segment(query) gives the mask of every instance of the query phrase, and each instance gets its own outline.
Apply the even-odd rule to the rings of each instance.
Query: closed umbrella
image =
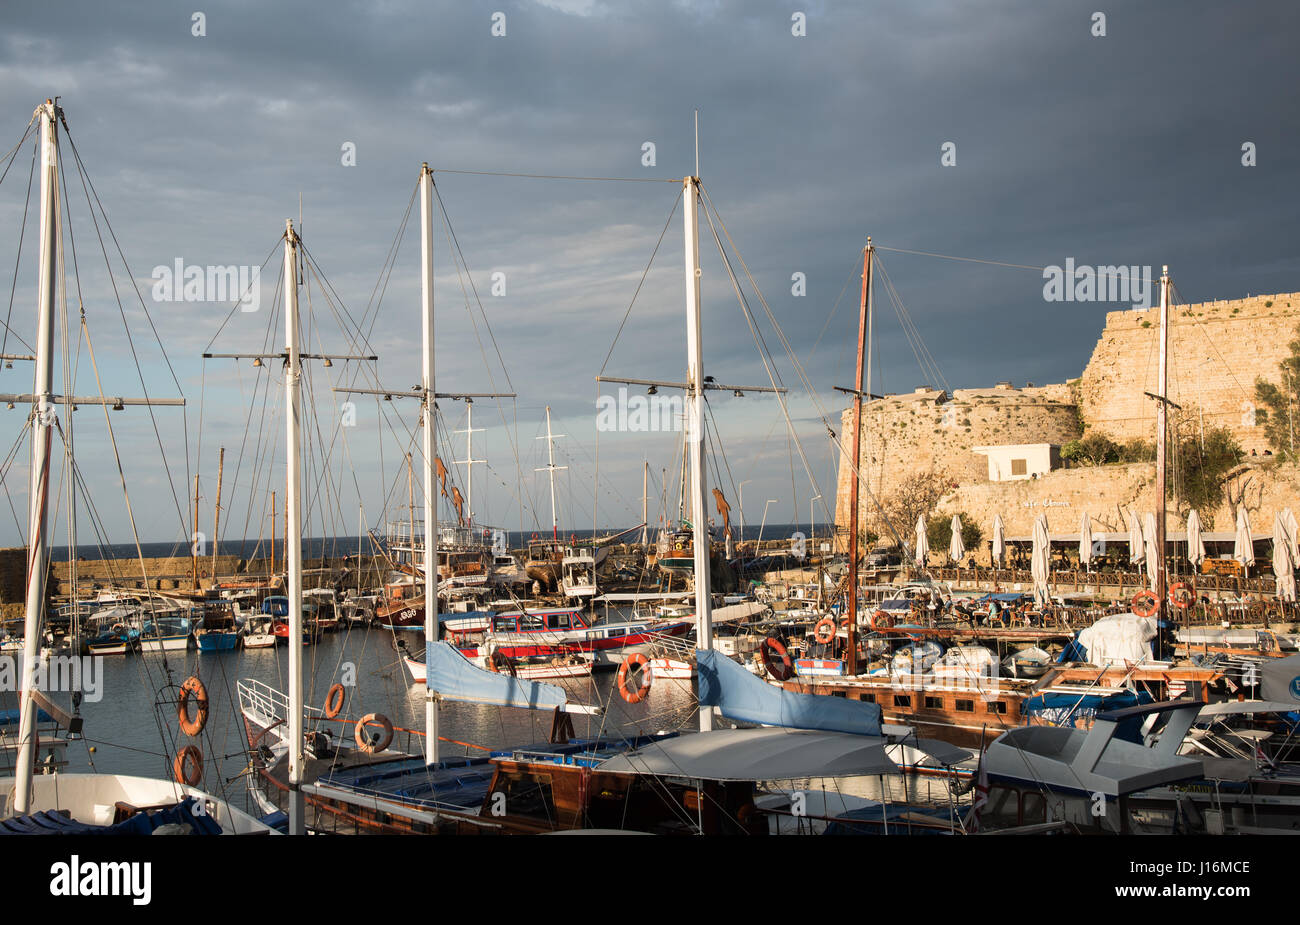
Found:
[[[1238,507],[1234,543],[1233,558],[1241,564],[1248,574],[1248,569],[1255,561],[1253,550],[1253,539],[1250,529],[1248,515],[1243,505]]]
[[[929,550],[928,540],[925,520],[924,515],[919,515],[916,527],[915,558],[915,563],[917,568],[924,568]]]
[[[1197,511],[1193,509],[1189,512],[1187,524],[1187,542],[1188,548],[1187,557],[1195,572],[1199,570],[1200,564],[1206,559],[1206,552],[1201,535],[1202,525]]]
[[[1046,516],[1041,514],[1035,520],[1033,531],[1033,542],[1031,556],[1031,576],[1033,580],[1035,602],[1041,606],[1047,603],[1049,595],[1048,583],[1050,568],[1050,541]]]
[[[1079,554],[1079,560],[1082,565],[1087,566],[1091,563],[1093,538],[1089,514],[1085,511],[1081,517],[1080,525]]]
[[[1284,508],[1281,513],[1283,519],[1283,523],[1287,530],[1291,545],[1292,560],[1293,564],[1300,563],[1300,526],[1295,515],[1290,508]]]
[[[1160,553],[1157,547],[1156,524],[1154,513],[1148,512],[1144,518],[1142,526],[1142,534],[1144,549],[1144,556],[1147,567],[1149,587],[1152,591],[1156,591],[1156,578],[1161,560]]]
[[[1145,560],[1145,549],[1141,527],[1136,512],[1129,509],[1129,560],[1135,566],[1140,566]]]
[[[1286,518],[1282,512],[1275,516],[1273,532],[1273,565],[1276,589],[1279,600],[1286,602],[1296,602],[1295,558],[1293,554],[1294,539],[1286,523]]]
[[[1005,529],[1000,514],[995,514],[993,522],[992,541],[992,555],[994,568],[1003,568],[1005,558]]]
[[[961,537],[962,527],[960,516],[954,515],[951,522],[951,538],[950,542],[949,555],[953,562],[959,565],[965,553],[965,548]]]

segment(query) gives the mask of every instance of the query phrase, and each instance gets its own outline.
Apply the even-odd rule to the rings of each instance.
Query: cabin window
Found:
[[[899,707],[911,707],[911,699],[910,695],[894,695],[894,706]]]
[[[992,701],[987,703],[987,710],[989,713],[1002,714],[1006,714],[1006,703],[999,701]]]
[[[874,703],[876,702],[876,694],[863,694],[860,699],[867,702]]]
[[[974,712],[974,700],[957,699],[955,703],[955,709],[959,712]]]
[[[1018,475],[1027,475],[1027,461],[1024,459],[1011,459],[1011,473],[1013,476]]]
[[[494,621],[494,629],[499,632],[512,632],[516,630],[517,626],[517,621],[512,618],[510,619],[501,619]]]
[[[570,616],[567,612],[562,614],[555,614],[547,615],[546,620],[546,627],[549,629],[568,629],[570,626]]]
[[[928,709],[943,709],[943,700],[941,697],[929,696],[924,697],[924,706]]]
[[[843,698],[847,698],[847,691],[833,691],[832,696]]]

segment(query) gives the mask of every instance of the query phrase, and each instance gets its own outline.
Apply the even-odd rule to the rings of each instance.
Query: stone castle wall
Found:
[[[1300,292],[1222,301],[1171,306],[1169,345],[1169,398],[1206,425],[1228,427],[1245,451],[1263,453],[1268,446],[1263,423],[1253,424],[1254,386],[1257,377],[1281,384],[1278,365],[1287,354],[1300,320]],[[1136,437],[1155,440],[1155,405],[1144,393],[1158,391],[1158,355],[1159,309],[1108,312],[1105,329],[1082,376],[1079,388],[1080,412],[1087,425],[1117,439]]]
[[[939,506],[943,512],[965,511],[990,531],[993,513],[1000,513],[1010,533],[1028,533],[1035,515],[1046,508],[1053,530],[1076,531],[1080,514],[1087,509],[1097,529],[1114,529],[1118,509],[1154,507],[1152,464],[1059,470],[1036,480],[989,483],[985,456],[971,452],[974,446],[1037,443],[1065,444],[1094,429],[1118,440],[1155,438],[1155,406],[1144,393],[1157,391],[1159,309],[1112,311],[1081,378],[1068,383],[1018,389],[1007,387],[944,391],[927,389],[871,401],[864,406],[861,467],[871,492],[883,500],[909,476],[929,472],[944,475],[953,489]],[[1277,466],[1263,456],[1268,445],[1263,422],[1254,422],[1254,384],[1257,377],[1279,383],[1279,368],[1300,323],[1300,292],[1171,306],[1169,396],[1196,425],[1228,427],[1253,462],[1233,482],[1228,498],[1245,503],[1256,531],[1270,531],[1273,513],[1280,507],[1300,508],[1300,479],[1294,466]],[[842,412],[836,522],[846,528],[852,472],[845,447],[851,438],[852,408]],[[1225,519],[1218,529],[1231,529],[1232,512],[1226,508],[1219,512],[1201,512],[1203,518]],[[864,492],[861,523],[870,528],[875,514]],[[912,524],[894,526],[910,533]]]
[[[874,400],[864,405],[861,466],[870,490],[877,498],[886,498],[900,483],[919,472],[937,472],[957,486],[987,479],[988,458],[971,450],[978,446],[1027,443],[1064,443],[1079,437],[1081,432],[1071,385],[1039,387],[956,390],[950,396],[940,390],[918,390],[914,393]],[[852,469],[846,463],[851,438],[852,408],[841,414],[841,454],[837,493],[837,524],[847,524]],[[864,518],[869,522],[871,504],[863,492]]]

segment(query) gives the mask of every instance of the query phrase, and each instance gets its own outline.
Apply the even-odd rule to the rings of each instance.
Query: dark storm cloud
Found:
[[[1194,300],[1297,289],[1294,10],[1277,4],[938,3],[554,3],[424,4],[200,3],[208,35],[191,36],[191,10],[174,5],[8,4],[0,14],[0,106],[12,145],[37,102],[57,93],[138,280],[156,265],[261,263],[303,198],[306,243],[355,317],[362,316],[424,159],[441,169],[679,178],[693,170],[692,109],[701,110],[701,170],[705,187],[838,428],[839,399],[829,386],[848,384],[856,320],[856,263],[867,233],[880,245],[1025,264],[1170,264],[1182,294]],[[548,402],[576,440],[593,446],[593,376],[598,373],[681,186],[524,180],[439,174],[441,191],[519,399],[519,469],[532,469],[536,427]],[[1111,305],[1044,303],[1038,272],[880,251],[882,263],[949,387],[983,386],[999,379],[1061,381],[1081,372]],[[685,363],[679,209],[608,367],[614,374],[679,378]],[[241,442],[250,385],[194,359],[219,328],[228,305],[149,305],[193,404],[206,393],[204,447]],[[437,240],[440,383],[476,390],[507,385],[490,343],[480,344],[442,233]],[[762,384],[767,376],[703,223],[708,370],[723,380]],[[722,432],[750,449],[778,446],[777,461],[753,454],[733,479],[756,478],[754,496],[781,497],[784,520],[807,508],[792,501],[783,425],[772,399],[721,404]],[[398,388],[418,379],[416,241],[408,233],[370,341]],[[928,381],[881,290],[876,388],[902,391]],[[648,442],[601,438],[601,476],[634,499]],[[277,337],[267,312],[234,316],[215,350],[249,350]],[[809,401],[791,396],[823,494],[831,456]],[[25,163],[21,158],[0,192],[0,219],[17,228]],[[125,389],[133,382],[120,327],[101,334]],[[514,472],[513,452],[499,433],[489,438],[498,469]],[[787,386],[799,385],[770,328],[763,332]],[[392,480],[354,444],[352,461],[378,484]],[[116,311],[104,281],[90,281],[91,308]],[[507,298],[488,296],[493,271],[506,273]],[[1241,144],[1257,144],[1259,167],[1241,167]],[[807,274],[808,296],[791,296],[791,273]],[[807,37],[791,36],[793,11],[807,13]],[[942,143],[956,143],[957,166],[939,166]],[[1107,13],[1106,37],[1089,34],[1096,8]],[[343,143],[357,144],[357,167],[340,166]],[[641,167],[642,143],[657,144],[657,166]],[[507,36],[491,37],[491,14],[505,12]],[[166,386],[159,364],[149,364],[150,386]],[[345,344],[326,316],[320,337]]]

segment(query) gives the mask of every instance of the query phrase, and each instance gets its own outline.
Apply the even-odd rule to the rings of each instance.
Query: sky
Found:
[[[682,381],[686,362],[681,178],[695,172],[694,112],[699,111],[699,177],[745,299],[737,299],[707,220],[700,218],[705,373],[726,384],[787,386],[786,396],[711,394],[710,467],[739,520],[824,524],[833,508],[835,455],[830,439],[852,384],[862,249],[869,234],[878,248],[872,391],[1057,382],[1079,376],[1115,303],[1046,301],[1043,266],[1169,266],[1179,294],[1191,301],[1300,290],[1296,202],[1297,8],[1279,3],[929,2],[716,2],[264,3],[203,1],[200,11],[173,4],[7,3],[0,7],[0,152],[18,144],[38,103],[57,95],[70,132],[59,140],[66,182],[64,248],[73,393],[186,398],[185,408],[79,409],[73,430],[79,476],[93,505],[78,510],[80,541],[170,541],[189,536],[194,475],[199,475],[200,530],[210,534],[223,446],[222,538],[269,532],[271,490],[283,510],[284,424],[280,362],[202,358],[203,352],[278,352],[284,339],[278,287],[285,219],[298,220],[312,269],[299,295],[309,350],[381,359],[308,363],[307,533],[346,534],[408,516],[406,464],[419,403],[340,395],[332,387],[411,389],[420,377],[419,206],[412,201],[422,161],[433,166],[437,390],[516,394],[475,402],[474,520],[519,531],[551,529],[544,417],[551,407],[560,531],[639,523],[644,463],[650,467],[650,520],[677,509],[680,435],[597,429],[597,398],[618,393],[596,375]],[[27,187],[35,145],[29,135],[0,184],[0,287],[11,292],[4,350],[26,354],[36,332],[36,186]],[[6,416],[0,544],[25,537],[29,465],[21,403]],[[193,301],[163,283],[174,265],[261,269],[255,312],[204,286]],[[440,454],[447,463],[464,457],[465,402],[442,400]],[[32,363],[0,370],[0,390],[30,392]],[[79,298],[96,363],[78,330]],[[564,181],[506,174],[617,178]],[[464,491],[466,466],[448,466]]]

